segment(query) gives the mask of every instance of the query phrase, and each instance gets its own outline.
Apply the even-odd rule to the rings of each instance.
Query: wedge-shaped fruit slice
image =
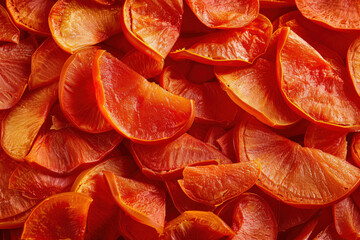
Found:
[[[21,28],[25,30],[30,31],[36,34],[45,35],[50,35],[50,32],[48,22],[48,16],[51,9],[55,2],[54,0],[6,0],[7,10],[8,8],[9,12],[17,25]]]
[[[282,201],[290,205],[305,208],[310,208],[323,207],[348,196],[360,183],[360,170],[352,165],[341,159],[325,152],[315,149],[303,147],[299,144],[276,134],[256,120],[252,119],[243,124],[243,129],[236,132],[237,143],[243,146],[237,149],[245,149],[244,159],[241,160],[259,161],[261,165],[261,173],[257,185],[269,194]]]
[[[258,16],[259,10],[259,0],[237,0],[225,1],[219,2],[215,0],[185,0],[191,9],[203,24],[210,28],[220,28],[224,29],[235,28],[240,28],[247,25],[254,20]]]
[[[117,204],[113,198],[109,188],[108,187],[102,171],[110,171],[118,175],[131,177],[137,169],[135,164],[130,156],[121,156],[113,152],[108,155],[115,155],[110,157],[105,161],[93,167],[82,172],[77,178],[72,188],[72,191],[79,192],[91,197],[93,201],[89,209],[87,223],[87,231],[84,239],[116,239],[120,234],[118,230],[118,223],[120,216]]]
[[[160,77],[160,86],[172,93],[195,101],[195,120],[206,123],[215,123],[228,125],[234,121],[238,108],[220,87],[219,83],[215,82],[211,82],[199,84],[189,82],[183,74],[174,66],[168,66],[163,72]]]
[[[259,14],[259,17],[246,26],[238,29],[222,30],[207,34],[190,38],[180,38],[170,54],[170,56],[176,59],[188,59],[202,63],[212,65],[241,66],[251,64],[255,59],[266,51],[272,32],[272,23],[265,17]]]
[[[353,159],[358,166],[360,166],[360,134],[358,133],[354,133],[351,144],[351,152]]]
[[[10,17],[8,13],[4,7],[0,5],[0,42],[2,41],[6,42],[19,43],[20,35],[20,30],[15,26]]]
[[[77,175],[73,175],[62,177],[58,177],[47,174],[40,171],[30,166],[26,163],[22,163],[15,169],[11,176],[9,180],[9,188],[22,192],[24,196],[34,199],[43,199],[55,194],[62,192],[68,188],[72,185]]]
[[[79,51],[74,54],[67,60],[62,69],[59,84],[59,98],[60,106],[64,114],[70,122],[74,124],[79,129],[87,132],[96,133],[109,131],[113,128],[102,115],[97,104],[92,74],[93,60],[98,47],[91,47]]]
[[[11,109],[2,121],[1,130],[1,145],[4,151],[11,157],[18,160],[23,160],[30,150],[33,143],[38,133],[49,113],[52,106],[57,99],[58,85],[56,82],[51,85],[31,92],[26,93],[16,106]]]
[[[53,82],[58,81],[62,67],[65,62],[70,55],[62,50],[55,42],[50,36],[49,38],[44,41],[34,53],[31,58],[31,74],[29,80],[29,88],[33,89],[47,85],[51,84]]]
[[[358,207],[350,197],[348,197],[343,200],[333,205],[334,222],[337,233],[344,239],[360,239],[360,210]]]
[[[130,150],[136,162],[146,176],[151,178],[160,179],[168,179],[175,178],[181,174],[183,168],[190,165],[204,165],[214,161],[215,160],[221,163],[231,163],[231,160],[230,160],[213,147],[187,134],[184,134],[170,143],[154,146],[142,145],[134,143],[130,143]]]
[[[124,5],[122,22],[123,31],[128,40],[139,50],[147,54],[158,61],[163,60],[168,54],[178,38],[180,33],[180,28],[182,20],[183,8],[183,2],[179,0],[126,0]]]
[[[249,113],[253,115],[263,123],[272,127],[283,128],[294,124],[300,120],[301,118],[293,112],[285,102],[278,86],[276,72],[275,55],[279,37],[279,31],[274,33],[266,54],[266,58],[262,56],[256,60],[254,64],[248,67],[225,67],[219,66],[215,67],[215,73],[222,87],[234,102]]]
[[[56,239],[68,239],[79,240],[84,238],[88,211],[90,205],[93,200],[89,197],[80,193],[68,192],[51,196],[43,201],[36,207],[34,208],[24,225],[24,229],[22,234],[21,239],[45,239],[49,240]]]
[[[233,236],[235,235],[233,231],[230,227],[217,216],[213,212],[195,211],[186,211],[176,218],[167,223],[163,233],[160,237],[161,240],[179,240],[186,239],[209,240],[217,240],[227,236]]]
[[[104,172],[108,184],[115,200],[124,212],[128,214],[135,220],[143,224],[154,228],[159,234],[163,232],[165,221],[165,212],[166,208],[165,199],[165,192],[158,186],[151,183],[143,176],[136,177],[133,179],[117,176],[111,172]]]
[[[360,30],[360,14],[357,10],[359,7],[359,3],[353,0],[345,1],[337,1],[315,0],[317,1],[309,0],[295,0],[296,4],[302,15],[318,24],[332,29],[341,30]]]
[[[172,139],[180,135],[188,130],[193,122],[195,109],[193,100],[189,100],[179,96],[170,93],[154,83],[149,82],[118,59],[103,50],[98,50],[94,60],[93,73],[96,97],[100,110],[112,126],[120,133],[133,141],[141,143],[152,144],[158,143]]]
[[[260,174],[260,166],[257,162],[247,161],[248,162],[243,162],[231,164],[185,167],[183,173],[183,179],[178,180],[178,182],[184,192],[193,200],[211,206],[217,206],[228,200],[238,196],[252,187],[258,179]]]
[[[2,89],[0,93],[0,109],[6,109],[10,108],[16,104],[20,99],[26,87],[30,73],[31,56],[34,52],[37,47],[36,38],[30,37],[20,41],[19,44],[10,43],[6,44],[0,46],[0,88]]]
[[[325,152],[333,155],[345,160],[347,155],[347,139],[346,141],[347,132],[341,131],[334,131],[323,128],[314,124],[310,124],[307,129],[305,134],[304,141],[304,146],[306,147],[319,149]]]
[[[88,0],[60,0],[55,3],[50,12],[49,17],[49,24],[51,33],[54,39],[62,49],[68,52],[73,53],[83,47],[100,43],[113,35],[121,31],[120,21],[122,6],[122,1],[116,1],[116,3],[110,6],[101,5]]]
[[[10,229],[21,228],[24,224],[26,220],[30,214],[32,209],[29,209],[29,210],[14,216],[8,218],[0,219],[0,229]],[[1,233],[0,235],[1,237]],[[18,239],[20,239],[19,237]]]
[[[360,72],[359,74],[360,66],[360,38],[356,38],[353,42],[348,49],[347,56],[347,64],[348,68],[353,84],[358,95],[360,95]]]
[[[311,46],[296,34],[288,28],[283,28],[280,34],[280,38],[285,38],[285,45],[279,46],[277,58],[278,78],[281,90],[285,100],[294,111],[304,118],[328,128],[345,129],[360,129],[360,109],[355,91],[347,75],[344,67],[336,66],[327,61]]]
[[[37,204],[38,200],[26,198],[18,191],[9,188],[9,180],[11,175],[14,170],[18,167],[19,163],[18,163],[9,157],[1,149],[0,154],[0,169],[1,173],[0,182],[0,219],[4,219],[8,218],[13,217],[24,212],[28,210]]]

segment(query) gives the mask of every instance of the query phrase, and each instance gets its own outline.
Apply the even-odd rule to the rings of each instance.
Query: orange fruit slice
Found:
[[[207,82],[199,84],[189,82],[179,69],[174,66],[170,66],[165,68],[160,77],[159,83],[163,88],[172,93],[188,99],[193,99],[195,102],[195,120],[204,123],[211,123],[228,125],[233,122],[237,113],[237,107],[220,87],[220,85],[216,82]]]
[[[358,95],[360,95],[360,76],[359,72],[360,64],[360,48],[359,50],[360,44],[360,38],[356,38],[349,47],[348,49],[347,56],[347,64],[348,68],[353,84]]]
[[[140,51],[144,52],[156,60],[161,61],[167,56],[179,36],[182,19],[183,9],[183,2],[179,0],[169,1],[171,0],[126,0],[123,9],[122,27],[125,35],[129,42]]]
[[[240,28],[245,26],[253,21],[258,16],[259,12],[259,0],[233,0],[229,1],[219,2],[215,0],[186,0],[186,2],[191,9],[202,23],[208,27],[211,28],[229,29],[230,28]]]
[[[355,91],[348,78],[344,67],[334,62],[330,62],[326,60],[312,47],[295,33],[288,28],[283,28],[280,34],[280,39],[285,38],[285,44],[278,47],[277,64],[277,70],[280,87],[285,100],[293,110],[301,116],[324,127],[334,129],[345,129],[354,130],[360,128],[360,109]],[[301,56],[302,61],[297,60]],[[316,71],[310,70],[315,68]]]
[[[33,32],[33,33],[41,35],[50,35],[50,32],[48,22],[48,17],[50,10],[56,1],[52,0],[6,0],[6,4],[7,8],[15,23],[21,28],[27,31]]]
[[[61,109],[68,120],[75,126],[81,130],[92,133],[98,133],[112,130],[112,127],[102,115],[97,104],[92,74],[93,60],[98,49],[97,47],[91,47],[77,51],[67,60],[64,65],[61,72],[59,86],[59,100]]]
[[[238,196],[252,187],[258,179],[260,172],[260,165],[256,162],[249,161],[247,162],[243,162],[231,164],[185,167],[183,171],[183,179],[177,180],[180,186],[187,196],[193,200],[211,206],[217,206],[228,200]]]
[[[244,157],[241,161],[252,161],[259,160],[261,167],[261,173],[256,185],[272,196],[290,205],[305,208],[313,208],[326,206],[342,199],[351,194],[357,187],[360,183],[360,170],[352,165],[341,159],[325,152],[315,149],[303,147],[297,143],[278,135],[260,123],[253,120],[247,120],[240,129],[235,132],[239,149],[246,150],[243,155],[237,154]]]
[[[53,83],[52,85],[33,91],[26,93],[17,104],[12,108],[4,118],[1,125],[1,145],[4,151],[12,158],[18,160],[23,160],[30,150],[34,141],[37,136],[39,131],[48,115],[52,106],[57,99],[58,83]]]
[[[153,146],[144,145],[133,143],[130,144],[130,150],[136,162],[146,176],[150,178],[161,179],[171,179],[175,178],[181,174],[183,168],[190,165],[203,165],[212,162],[217,161],[221,163],[231,163],[231,161],[213,147],[187,134],[186,133],[173,141],[165,144]]]
[[[154,144],[174,139],[188,130],[193,122],[194,118],[194,101],[172,94],[163,89],[154,83],[151,83],[109,53],[99,49],[96,54],[93,67],[93,75],[97,102],[101,112],[113,127],[120,133],[135,142],[146,144]]]
[[[66,60],[70,55],[62,50],[55,42],[51,37],[47,38],[38,48],[34,53],[31,58],[31,74],[29,78],[29,88],[33,89],[47,85],[51,84],[52,82],[57,81],[60,75],[61,70]]]
[[[272,34],[272,24],[266,17],[259,15],[256,19],[246,26],[237,29],[221,30],[210,33],[188,38],[180,38],[178,42],[174,47],[169,56],[175,59],[189,59],[198,62],[211,65],[240,66],[251,64],[254,60],[265,52]]]
[[[15,216],[13,216],[8,218],[0,219],[0,229],[8,229],[20,228],[21,230],[20,234],[21,236],[22,229],[21,227],[23,226],[26,220],[30,214],[31,213],[31,209],[28,210]],[[17,238],[20,239],[20,238],[21,237]],[[1,233],[1,230],[0,231]],[[0,235],[1,237],[1,234]]]
[[[77,50],[86,46],[94,45],[103,41],[115,34],[121,31],[120,21],[122,8],[121,1],[116,1],[116,3],[110,6],[107,6],[95,3],[93,1],[81,0],[59,0],[53,6],[49,14],[49,27],[54,40],[61,48],[67,52],[73,53]]]
[[[342,238],[347,239],[356,239],[360,238],[360,209],[349,196],[343,200],[333,205],[334,224],[337,232]]]
[[[0,5],[0,41],[10,42],[15,43],[19,43],[20,35],[20,30],[15,26],[10,17],[7,11],[4,7]]]
[[[8,43],[0,46],[0,87],[2,90],[0,93],[0,109],[8,109],[14,106],[20,99],[26,87],[30,73],[30,68],[31,56],[37,48],[37,44],[35,39],[33,37],[29,37],[20,41],[19,44]]]
[[[84,238],[85,232],[88,209],[92,201],[91,197],[78,193],[68,192],[51,196],[43,201],[36,207],[32,211],[25,223],[21,239],[45,239],[49,240],[56,239],[68,239],[79,240]]]

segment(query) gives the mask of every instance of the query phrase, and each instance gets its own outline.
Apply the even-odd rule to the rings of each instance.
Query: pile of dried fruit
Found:
[[[150,240],[285,239],[360,239],[360,132],[360,69],[360,5],[359,0],[159,0],[0,0],[0,110],[1,132],[0,171],[0,239],[108,239]]]

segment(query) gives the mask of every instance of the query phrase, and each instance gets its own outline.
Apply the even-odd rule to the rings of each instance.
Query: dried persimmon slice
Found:
[[[178,38],[180,33],[180,28],[182,20],[183,8],[183,2],[179,0],[126,0],[123,9],[123,17],[121,23],[122,23],[123,31],[128,40],[139,50],[147,54],[158,61],[162,61],[168,54]]]
[[[278,47],[277,64],[278,81],[285,100],[296,113],[308,120],[327,128],[334,129],[342,129],[355,130],[360,128],[360,108],[354,88],[351,83],[344,66],[340,65],[337,61],[331,62],[322,57],[315,49],[295,33],[288,28],[283,28],[280,34],[280,38],[285,38],[285,43]]]
[[[98,50],[94,59],[93,72],[93,76],[97,102],[101,112],[113,127],[120,133],[135,142],[146,144],[158,144],[175,138],[187,131],[193,123],[195,110],[194,101],[170,93],[154,83],[149,82],[122,62],[104,50]]]
[[[304,16],[314,22],[322,26],[337,30],[360,30],[360,14],[358,11],[359,6],[359,2],[355,0],[337,0],[333,1],[321,0],[295,0],[297,7],[302,14]]]
[[[360,183],[360,170],[344,160],[330,154],[317,149],[303,147],[297,143],[278,135],[257,121],[253,119],[246,121],[244,129],[237,134],[237,143],[242,146],[237,149],[245,149],[244,161],[248,160],[253,161],[258,160],[261,165],[261,173],[256,185],[272,196],[290,205],[303,208],[314,208],[327,206],[346,197],[352,193]]]
[[[54,195],[42,201],[39,205],[34,208],[25,223],[21,239],[42,239],[46,240],[65,239],[80,240],[84,238],[87,218],[88,210],[92,200],[91,198],[83,194],[71,192],[67,192]]]
[[[51,37],[47,38],[37,49],[34,53],[31,58],[31,74],[29,78],[29,88],[33,89],[47,85],[51,84],[53,82],[58,81],[62,67],[65,62],[70,55],[62,50],[55,42]]]
[[[337,232],[342,238],[347,239],[360,239],[360,210],[358,206],[354,202],[351,197],[348,197],[343,200],[333,205],[334,224]]]
[[[1,90],[0,95],[0,109],[8,109],[14,106],[20,99],[26,87],[31,70],[30,67],[31,61],[31,57],[37,47],[36,41],[33,37],[29,37],[20,41],[19,44],[10,43],[1,45],[0,48],[0,86]]]
[[[6,4],[7,8],[15,23],[21,28],[27,31],[33,32],[33,33],[41,35],[50,35],[50,32],[48,22],[48,17],[50,10],[56,1],[52,0],[6,0]]]
[[[1,145],[4,151],[11,157],[17,160],[23,160],[30,150],[35,139],[39,131],[46,119],[52,106],[58,98],[58,83],[53,83],[52,85],[41,88],[34,91],[28,92],[24,95],[17,105],[10,109],[4,118],[1,124]]]
[[[20,35],[20,30],[15,26],[10,17],[7,11],[4,7],[0,5],[0,42],[2,41],[15,43],[19,43]]]
[[[259,0],[230,0],[226,1],[208,0],[186,0],[188,5],[198,18],[203,24],[210,28],[219,28],[221,29],[238,28],[245,26],[251,22],[258,16],[259,12]]]
[[[105,176],[113,197],[122,210],[129,215],[135,220],[143,224],[153,228],[160,234],[163,232],[165,221],[166,206],[165,193],[162,188],[152,183],[144,177],[140,175],[136,176],[133,178],[126,178],[118,176],[111,172],[104,172]]]
[[[24,224],[26,220],[30,214],[32,209],[29,209],[29,210],[14,216],[8,218],[0,219],[0,229],[10,229],[21,228]]]
[[[353,84],[358,95],[360,95],[360,76],[359,72],[360,68],[360,38],[356,38],[349,47],[348,49],[347,56],[347,64],[348,68]]]
[[[67,52],[73,53],[77,50],[86,46],[94,45],[103,41],[121,31],[120,21],[122,8],[122,0],[116,1],[113,5],[109,6],[103,5],[86,0],[60,0],[55,3],[50,12],[49,17],[49,22],[50,30],[54,40],[61,48]]]
[[[246,26],[238,29],[220,30],[199,36],[187,38],[180,38],[178,42],[173,49],[169,56],[175,59],[187,59],[206,64],[214,65],[237,66],[242,66],[250,64],[254,62],[254,60],[265,52],[270,40],[272,32],[272,24],[265,16],[259,15],[256,19]]]
[[[185,239],[208,240],[215,240],[220,239],[224,237],[231,237],[235,235],[234,231],[223,221],[216,215],[212,212],[200,211],[186,211],[176,218],[167,223],[163,233],[160,237],[161,240],[181,240]]]
[[[207,123],[230,125],[234,120],[236,116],[238,108],[220,87],[219,83],[215,82],[207,82],[199,84],[189,82],[179,69],[174,66],[170,66],[165,68],[160,77],[159,83],[163,88],[172,93],[188,99],[193,99],[195,102],[195,121]]]
[[[231,161],[220,152],[210,145],[187,134],[183,134],[183,135],[171,142],[165,144],[153,146],[144,145],[133,143],[130,144],[130,150],[136,162],[146,176],[150,178],[161,179],[168,179],[175,178],[181,174],[183,168],[190,165],[197,165],[209,163],[209,160],[216,160],[222,163],[231,163]]]
[[[97,103],[93,81],[92,72],[93,62],[95,54],[98,49],[97,47],[89,47],[78,51],[69,57],[66,61],[61,71],[59,86],[59,101],[61,109],[68,120],[75,126],[81,130],[92,133],[97,133],[109,131],[113,129],[104,117],[100,111]]]
[[[260,166],[257,162],[251,161],[230,164],[213,165],[203,166],[185,167],[183,171],[183,179],[177,180],[180,186],[187,196],[188,196],[193,200],[211,206],[217,206],[233,198],[238,196],[251,188],[255,183],[257,181],[260,174]]]

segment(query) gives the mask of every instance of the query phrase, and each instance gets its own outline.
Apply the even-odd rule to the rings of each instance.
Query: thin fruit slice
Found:
[[[122,4],[122,0],[116,1],[112,6],[105,6],[86,0],[60,0],[55,3],[50,12],[49,17],[49,24],[51,33],[54,39],[61,48],[67,52],[73,53],[83,47],[93,45],[101,42],[121,31],[120,20],[121,16]]]
[[[10,17],[8,13],[4,7],[0,5],[0,42],[2,41],[15,43],[19,43],[20,35],[20,30],[15,26]]]
[[[7,9],[17,25],[21,28],[25,30],[30,31],[36,34],[45,35],[50,35],[50,32],[48,24],[48,17],[50,10],[56,1],[52,0],[6,0]]]
[[[1,145],[4,151],[11,157],[17,160],[23,160],[30,150],[32,145],[50,110],[52,106],[57,99],[58,83],[54,83],[51,85],[31,92],[27,92],[19,102],[19,103],[10,110],[3,120],[1,126]]]
[[[360,109],[355,91],[345,70],[345,66],[336,66],[326,60],[311,46],[296,34],[288,28],[283,28],[280,34],[280,38],[285,38],[285,44],[281,46],[279,45],[277,57],[277,70],[280,87],[285,100],[296,113],[312,122],[319,124],[327,128],[336,129],[345,129],[354,130],[360,128]]]
[[[198,18],[203,24],[210,28],[222,28],[220,29],[239,28],[245,26],[254,20],[258,16],[259,10],[259,0],[235,0],[221,1],[221,2],[214,0],[186,0],[188,5]]]
[[[260,172],[260,166],[257,162],[249,161],[247,162],[243,162],[231,164],[185,167],[183,173],[183,179],[178,180],[178,182],[185,194],[195,201],[212,206],[217,206],[228,200],[238,196],[252,187],[258,179]]]
[[[88,211],[90,205],[93,200],[89,197],[80,193],[68,192],[51,196],[43,201],[36,207],[34,208],[24,225],[24,229],[22,234],[21,239],[45,239],[49,240],[56,239],[65,239],[80,240],[84,238]]]
[[[21,228],[24,224],[24,223],[30,214],[32,209],[29,209],[29,210],[14,216],[8,218],[0,219],[0,229],[8,229]]]
[[[222,163],[231,163],[231,161],[210,145],[208,145],[201,141],[187,134],[184,134],[170,143],[154,146],[143,145],[132,143],[130,145],[131,152],[136,162],[143,172],[147,177],[159,179],[166,178],[174,178],[180,175],[180,177],[183,168],[190,165],[204,165],[210,162],[216,160]]]
[[[62,50],[55,42],[50,36],[49,38],[44,41],[34,53],[31,58],[31,74],[29,80],[29,88],[33,89],[47,85],[58,80],[62,67],[66,60],[70,55]]]
[[[149,82],[112,55],[103,50],[98,50],[94,59],[93,74],[97,101],[101,112],[113,127],[120,133],[133,141],[146,144],[154,144],[170,140],[177,137],[187,131],[193,122],[195,109],[193,100],[189,100],[184,98],[170,93],[154,83]]]
[[[162,61],[168,54],[178,38],[180,33],[180,28],[182,20],[183,8],[183,2],[179,0],[126,0],[124,5],[123,12],[122,27],[125,35],[131,44],[132,43],[138,50],[147,54],[158,61]]]
[[[104,172],[108,184],[115,200],[121,208],[135,220],[143,224],[153,228],[160,234],[163,232],[165,221],[165,192],[158,186],[150,182],[144,176],[136,177],[133,179],[117,176],[111,172]]]
[[[319,149],[325,152],[333,155],[345,160],[347,155],[347,139],[346,141],[347,132],[341,131],[334,131],[323,128],[314,124],[310,124],[307,129],[305,134],[304,141],[304,146],[306,147]]]
[[[253,63],[254,60],[265,52],[272,34],[272,24],[266,17],[259,15],[260,16],[248,25],[239,29],[221,30],[211,33],[190,38],[180,38],[170,54],[171,57],[177,59],[189,59],[198,62],[212,65],[241,66],[247,65]]]
[[[186,211],[176,218],[167,223],[163,233],[160,237],[161,240],[181,240],[185,239],[208,240],[217,240],[229,236],[234,236],[235,234],[231,228],[217,216],[213,212],[193,211]]]
[[[320,150],[303,147],[299,144],[276,134],[260,123],[252,119],[245,122],[242,130],[236,132],[237,143],[242,146],[237,149],[245,149],[244,160],[260,161],[261,167],[261,174],[256,185],[272,196],[290,205],[305,208],[313,208],[326,206],[342,199],[349,195],[360,183],[360,170],[349,163],[339,158]]]
[[[350,197],[348,197],[343,200],[333,205],[334,224],[337,232],[342,238],[347,239],[360,239],[360,210],[358,207]]]
[[[174,66],[170,66],[165,68],[160,77],[160,86],[172,93],[195,101],[195,120],[206,123],[212,123],[228,125],[234,121],[237,113],[237,107],[220,87],[219,83],[215,82],[209,82],[198,84],[189,82],[183,74]]]
[[[10,43],[6,44],[0,46],[0,86],[1,90],[0,95],[0,109],[7,109],[13,107],[20,99],[26,87],[30,73],[31,56],[34,52],[37,47],[36,40],[32,37],[30,37],[20,41],[19,44]]]
[[[296,4],[302,15],[314,22],[321,25],[332,29],[339,30],[360,30],[360,14],[358,10],[360,6],[359,2],[355,0],[348,0],[344,1],[340,0],[331,1],[323,0],[295,0]]]
[[[98,49],[97,47],[90,47],[78,51],[69,58],[68,58],[63,67],[61,72],[59,86],[59,98],[60,106],[64,114],[71,123],[81,130],[92,133],[98,133],[112,130],[112,127],[102,115],[97,104],[92,74],[93,60]]]
[[[354,40],[348,49],[347,56],[347,64],[348,68],[353,84],[358,95],[360,96],[360,72],[359,74],[360,66],[360,37]]]

